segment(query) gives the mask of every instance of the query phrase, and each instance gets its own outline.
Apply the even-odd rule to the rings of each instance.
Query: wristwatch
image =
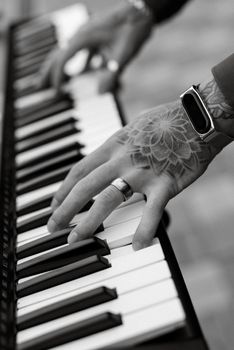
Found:
[[[193,128],[200,138],[205,142],[212,145],[217,148],[222,148],[233,140],[232,138],[219,131],[215,129],[215,126],[211,116],[199,92],[198,86],[193,85],[180,96],[183,107],[190,121]]]

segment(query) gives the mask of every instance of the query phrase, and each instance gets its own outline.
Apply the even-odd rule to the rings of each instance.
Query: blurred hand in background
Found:
[[[153,19],[150,13],[146,14],[137,9],[128,2],[124,2],[107,12],[101,16],[93,17],[90,21],[77,31],[70,41],[65,49],[56,49],[51,53],[45,62],[41,70],[41,75],[39,79],[39,85],[42,87],[52,85],[55,89],[59,90],[64,79],[64,67],[67,61],[75,55],[80,50],[87,49],[91,52],[99,52],[103,55],[107,63],[106,68],[102,69],[101,74],[99,74],[99,92],[103,93],[111,90],[115,87],[119,77],[125,67],[134,57],[138,52],[144,43],[150,35],[153,24]]]

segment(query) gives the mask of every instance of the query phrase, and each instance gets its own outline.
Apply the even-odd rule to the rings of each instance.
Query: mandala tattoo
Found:
[[[232,107],[228,105],[228,104],[225,100],[224,95],[223,95],[214,79],[211,80],[211,81],[207,83],[205,87],[200,91],[203,98],[206,102],[209,107],[209,110],[214,119],[233,119],[234,117],[234,112]]]
[[[132,123],[128,125],[118,133],[116,134],[118,142],[127,146],[127,151],[130,155],[132,164],[138,168],[151,169],[158,175],[162,173],[166,173],[176,179],[179,183],[181,178],[185,175],[192,179],[194,172],[198,173],[197,168],[201,174],[206,168],[212,157],[210,147],[201,140],[195,133],[182,108],[180,101],[176,101],[169,104],[158,107],[145,113]]]

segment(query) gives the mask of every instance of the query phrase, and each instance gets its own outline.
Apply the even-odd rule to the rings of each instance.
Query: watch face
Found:
[[[182,103],[194,127],[197,132],[201,134],[205,134],[210,130],[211,126],[211,122],[200,102],[197,98],[196,96],[189,92],[184,95],[182,99]]]

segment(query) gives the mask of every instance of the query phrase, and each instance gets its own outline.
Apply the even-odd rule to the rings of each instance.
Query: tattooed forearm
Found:
[[[117,134],[118,142],[127,146],[127,151],[130,155],[132,164],[139,168],[152,169],[156,175],[165,173],[176,179],[179,185],[183,180],[183,183],[191,180],[198,169],[202,173],[206,168],[212,157],[210,147],[206,144],[197,136],[188,120],[179,100],[172,103],[158,107],[146,113],[123,129]]]
[[[203,98],[204,99],[211,114],[214,119],[234,119],[234,111],[232,107],[228,105],[223,95],[214,79],[213,79],[203,86],[200,87],[200,91]]]

